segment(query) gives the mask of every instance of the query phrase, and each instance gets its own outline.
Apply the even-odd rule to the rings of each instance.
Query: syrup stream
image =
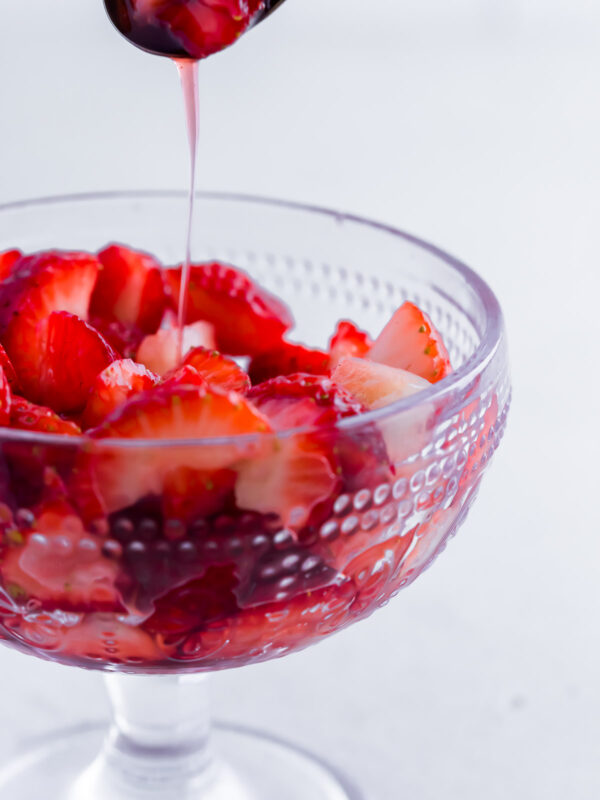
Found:
[[[178,305],[178,339],[179,361],[183,358],[183,333],[187,312],[188,289],[191,267],[191,242],[194,218],[197,156],[199,131],[198,61],[184,60],[176,60],[176,64],[179,71],[184,101],[186,121],[190,152],[190,183],[188,217],[185,257],[182,268],[180,290]]]

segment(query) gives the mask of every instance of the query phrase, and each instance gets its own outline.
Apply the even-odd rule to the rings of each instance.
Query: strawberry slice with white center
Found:
[[[36,514],[30,530],[21,534],[22,542],[14,541],[4,553],[0,567],[3,584],[11,594],[38,600],[45,609],[59,609],[72,611],[109,610],[117,611],[123,609],[116,587],[118,564],[102,555],[102,539],[86,532],[81,520],[72,508],[64,501],[53,501],[43,505]]]
[[[228,265],[216,262],[191,266],[186,322],[207,321],[214,326],[216,338],[216,350],[231,355],[259,355],[280,344],[284,332],[293,325],[293,319],[287,307],[277,298],[253,282],[247,274]],[[173,297],[179,297],[181,277],[181,267],[164,273],[170,285]]]
[[[158,377],[141,364],[137,364],[129,359],[115,360],[98,374],[90,391],[85,409],[82,418],[84,428],[95,427],[130,398],[153,387],[158,381]]]
[[[12,401],[12,394],[9,382],[6,374],[3,368],[0,365],[0,426],[8,426],[10,422],[10,416]]]
[[[128,326],[136,328],[145,333],[152,333],[157,330],[168,301],[160,263],[152,255],[114,244],[99,252],[98,257],[101,267],[91,301],[90,313],[108,320],[114,320]]]
[[[250,380],[247,373],[238,366],[236,362],[222,355],[218,351],[203,347],[196,347],[186,355],[183,364],[192,366],[207,382],[219,387],[224,390],[234,391],[245,395],[250,388]]]
[[[45,353],[41,364],[36,397],[41,402],[51,407],[58,412],[72,412],[79,411],[85,407],[91,389],[98,375],[110,364],[118,359],[118,355],[97,330],[78,317],[67,312],[55,312],[49,316],[46,330]]]
[[[167,373],[159,384],[164,387],[187,386],[204,387],[208,384],[206,380],[196,369],[190,365],[184,365]]]
[[[361,330],[352,321],[342,320],[338,324],[335,332],[330,341],[329,348],[331,365],[334,369],[341,359],[348,356],[352,356],[361,358],[366,357],[373,344],[373,342],[369,334]]]
[[[15,368],[22,391],[33,401],[44,402],[40,394],[39,381],[46,352],[45,343],[47,336],[48,319],[54,311],[66,311],[85,319],[87,315],[90,297],[95,283],[99,265],[96,257],[83,253],[69,253],[58,251],[50,251],[20,258],[15,264],[9,277],[0,284],[0,338]]]
[[[262,434],[271,430],[268,420],[243,397],[232,392],[227,393],[208,386],[199,387],[186,385],[159,386],[131,399],[99,427],[88,432],[95,441],[80,457],[74,477],[74,493],[81,492],[81,506],[86,508],[86,515],[100,509],[108,513],[127,507],[148,495],[160,496],[170,475],[182,467],[205,472],[225,469],[244,458],[253,458],[265,445],[263,437],[250,436],[237,442],[201,444],[197,440],[240,437],[246,434]],[[164,443],[127,446],[103,445],[102,439],[168,440]]]
[[[389,367],[363,358],[345,357],[340,360],[332,375],[334,382],[343,387],[360,402],[369,409],[377,409],[421,391],[431,385],[429,381],[405,370]]]
[[[412,372],[433,383],[441,380],[452,372],[449,356],[441,336],[434,326],[429,316],[412,303],[406,301],[395,313],[383,330],[368,353],[368,358],[377,362]]]
[[[332,377],[335,382],[342,386],[354,397],[371,410],[382,408],[396,401],[413,395],[432,385],[426,380],[405,370],[390,367],[361,358],[346,357],[342,359],[334,371]],[[390,460],[395,463],[401,462],[404,458],[417,453],[425,446],[430,435],[428,429],[434,411],[433,406],[429,403],[416,406],[399,414],[391,414],[377,422],[377,426],[385,442]]]
[[[8,278],[12,271],[14,264],[21,258],[22,254],[19,250],[14,249],[2,252],[0,252],[0,282]]]
[[[321,430],[284,437],[272,441],[270,452],[241,466],[236,487],[236,501],[240,507],[264,513],[277,513],[285,525],[298,529],[304,526],[308,521],[314,508],[331,496],[340,484],[339,474],[344,471],[338,457],[339,433],[333,426],[340,419],[360,413],[365,409],[328,378],[298,374],[293,376],[275,378],[252,389],[248,396],[269,419],[276,431],[283,431],[301,427],[313,427]]]
[[[180,352],[180,333],[176,326],[160,328],[155,334],[148,335],[144,338],[137,352],[136,360],[161,377],[175,368],[181,363]],[[181,351],[184,357],[193,349],[199,347],[214,349],[215,345],[214,329],[211,323],[200,321],[183,326]]]

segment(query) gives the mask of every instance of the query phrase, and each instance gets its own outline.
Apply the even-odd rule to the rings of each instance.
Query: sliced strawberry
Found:
[[[267,432],[270,428],[268,420],[240,395],[222,392],[208,386],[158,386],[131,399],[99,427],[88,432],[97,442],[81,455],[76,473],[73,491],[79,493],[79,499],[87,514],[102,510],[107,513],[129,506],[147,495],[160,496],[170,473],[183,467],[201,471],[216,471],[227,468],[240,459],[252,457],[264,447],[261,437],[250,437],[237,443],[202,445],[198,439],[231,437]],[[102,445],[104,438],[117,439],[167,440],[137,447]],[[172,440],[183,440],[175,445]]]
[[[116,353],[99,332],[77,316],[66,312],[54,312],[49,317],[46,331],[45,352],[41,365],[36,394],[40,401],[59,412],[72,412],[79,411],[85,407],[89,393],[98,375],[110,364],[118,358]]]
[[[259,410],[268,417],[274,429],[280,431],[301,427],[314,427],[331,425],[341,419],[359,414],[365,410],[362,404],[328,378],[304,374],[297,374],[274,378],[255,387],[249,392],[248,396]]]
[[[304,450],[302,444],[291,439],[273,443],[272,452],[262,458],[251,460],[241,466],[235,491],[238,507],[263,513],[276,513],[285,526],[300,530],[309,520],[313,509],[332,495],[339,482],[326,455],[310,449]]]
[[[156,601],[156,612],[144,623],[144,628],[151,632],[169,636],[185,634],[218,620],[226,618],[239,610],[233,589],[236,583],[234,568],[230,565],[225,566],[211,566],[206,569],[204,575],[188,582],[184,585],[176,588]]]
[[[280,593],[285,596],[280,600],[242,611],[232,620],[225,647],[219,652],[219,658],[233,664],[242,664],[254,659],[249,654],[253,652],[264,652],[266,647],[293,649],[308,645],[316,639],[339,629],[351,621],[350,608],[356,596],[356,590],[352,581],[340,579],[337,583],[290,598],[289,591]],[[192,642],[188,641],[182,650],[189,650]]]
[[[29,530],[21,533],[22,542],[16,542],[5,552],[0,565],[0,573],[4,584],[23,597],[37,600],[44,609],[59,609],[67,611],[106,610],[123,610],[115,587],[118,570],[118,564],[102,555],[102,539],[86,532],[81,520],[72,508],[62,500],[43,504],[37,512]]]
[[[255,385],[276,377],[290,375],[296,373],[301,373],[324,376],[329,375],[331,363],[329,354],[321,350],[306,347],[300,344],[292,343],[283,340],[274,348],[252,359],[249,370],[249,374],[253,384]]]
[[[332,378],[367,408],[372,409],[382,408],[398,400],[421,391],[431,385],[428,381],[404,370],[389,367],[361,358],[346,357],[341,360],[333,373]],[[435,409],[429,404],[419,404],[399,414],[391,414],[378,421],[377,426],[380,435],[385,443],[390,462],[395,463],[420,452],[430,438],[429,425]]]
[[[81,435],[81,428],[72,421],[68,421],[63,419],[50,409],[30,402],[22,397],[13,396],[11,408],[10,423],[11,427],[32,432],[59,434],[70,436]]]
[[[427,380],[405,370],[390,367],[361,358],[349,357],[343,357],[332,374],[332,379],[339,385],[343,387],[362,404],[370,409],[377,409],[421,391],[431,385]]]
[[[91,315],[88,322],[97,330],[98,330],[115,351],[119,353],[125,358],[129,358],[133,359],[145,335],[141,330],[132,326],[128,326],[116,320],[107,320],[100,317]]]
[[[188,386],[205,387],[208,383],[192,365],[184,365],[167,373],[160,382],[162,387]]]
[[[289,310],[280,300],[257,285],[245,273],[230,266],[217,262],[192,266],[191,271],[186,322],[205,320],[214,325],[218,350],[229,355],[259,355],[280,344],[284,332],[292,326],[293,320]],[[181,268],[165,272],[174,297],[178,297],[181,278]]]
[[[182,48],[190,58],[199,59],[221,50],[236,41],[248,27],[257,11],[265,8],[265,0],[220,0],[216,2],[209,0],[194,3],[150,2],[146,1],[142,4],[146,7],[153,6],[154,24],[163,30],[168,29],[171,48],[176,43],[178,53]]]
[[[81,434],[81,430],[75,423],[64,420],[50,409],[36,405],[14,394],[11,402],[10,427],[16,429],[36,434],[51,434],[61,436],[65,444],[49,443],[42,444],[43,436],[37,436],[35,442],[14,440],[7,438],[2,445],[2,453],[8,470],[10,486],[6,491],[12,493],[17,507],[31,508],[48,494],[48,469],[66,473],[70,470],[78,450],[78,445],[70,439]]]
[[[186,522],[190,522],[212,516],[223,509],[227,501],[232,495],[236,479],[236,472],[228,469],[214,471],[208,470],[197,470],[186,467],[181,467],[170,471],[165,480],[162,498],[162,510],[166,520],[180,520]]]
[[[129,359],[115,360],[97,376],[89,393],[86,407],[82,416],[83,428],[95,427],[130,398],[153,387],[158,381],[158,377],[152,373],[141,364],[137,364]]]
[[[409,550],[415,537],[416,529],[407,532],[402,536],[394,536],[374,546],[367,548],[344,568],[344,574],[352,579],[357,589],[357,595],[352,607],[353,612],[362,616],[371,613],[386,600],[396,588],[405,557]]]
[[[90,313],[108,320],[114,320],[126,326],[136,328],[145,333],[153,333],[157,330],[167,303],[167,297],[160,264],[153,256],[119,245],[112,245],[99,252],[98,257],[102,267],[91,299]]]
[[[71,658],[80,659],[83,666],[91,666],[105,663],[145,665],[164,660],[164,654],[158,647],[151,636],[140,628],[119,620],[119,615],[99,614],[87,614],[81,623],[73,627],[65,627],[61,633],[59,649]]]
[[[10,421],[12,400],[12,394],[9,382],[4,370],[0,365],[0,426],[4,427],[9,425]]]
[[[209,349],[205,347],[198,347],[188,352],[183,362],[184,365],[190,365],[196,369],[208,382],[225,390],[234,391],[245,395],[250,388],[250,380],[247,373],[242,370],[234,361],[222,355],[218,351]]]
[[[137,352],[136,360],[161,377],[181,364],[180,351],[180,333],[176,327],[171,328],[161,328],[154,334],[149,335],[144,338]],[[211,323],[203,322],[196,322],[184,326],[181,351],[184,356],[191,350],[198,347],[215,348],[214,329]]]
[[[342,358],[349,356],[364,358],[374,343],[368,333],[361,331],[353,322],[342,320],[338,324],[335,332],[330,341],[329,347],[331,363],[331,367],[335,367]]]
[[[0,366],[4,371],[7,380],[13,391],[19,391],[17,376],[14,367],[7,354],[4,348],[0,344]]]
[[[3,252],[0,252],[0,282],[4,281],[5,279],[9,277],[12,271],[14,264],[21,258],[22,254],[20,251],[15,249]]]
[[[433,383],[441,380],[451,372],[449,356],[441,336],[434,326],[429,316],[412,303],[406,301],[395,313],[376,340],[368,355],[371,360],[411,372]]]
[[[0,338],[15,368],[22,391],[33,401],[44,402],[40,396],[39,381],[45,356],[48,320],[53,311],[66,311],[86,319],[89,301],[98,271],[98,262],[95,257],[84,253],[68,253],[57,251],[50,251],[21,258],[15,265],[9,278],[0,284]]]
[[[276,513],[286,525],[299,529],[307,523],[314,508],[329,498],[340,484],[339,475],[343,475],[345,465],[339,461],[341,435],[333,426],[338,420],[361,413],[365,409],[342,389],[336,386],[330,379],[317,376],[298,374],[292,376],[275,378],[252,389],[249,396],[261,412],[268,417],[275,430],[282,431],[302,427],[319,428],[313,432],[274,440],[271,452],[241,466],[236,487],[236,500],[240,507],[264,513]]]

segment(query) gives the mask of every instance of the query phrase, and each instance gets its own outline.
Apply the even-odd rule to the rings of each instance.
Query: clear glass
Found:
[[[397,230],[343,214],[250,197],[200,194],[192,248],[195,260],[220,258],[245,269],[290,304],[297,321],[294,338],[324,346],[340,318],[350,318],[375,335],[402,301],[412,300],[428,312],[446,340],[455,370],[451,377],[415,396],[330,428],[231,439],[169,442],[42,437],[16,431],[0,430],[0,637],[4,643],[37,656],[70,665],[106,671],[115,720],[99,756],[97,730],[46,745],[0,776],[0,789],[13,798],[38,797],[42,774],[45,797],[89,800],[180,797],[202,800],[340,799],[360,796],[345,780],[320,761],[272,739],[246,731],[217,729],[211,741],[204,673],[277,657],[311,644],[371,614],[427,569],[463,521],[504,430],[511,395],[502,314],[492,291],[474,272],[439,250]],[[169,447],[169,456],[195,470],[226,467],[269,470],[269,454],[308,439],[335,437],[339,466],[328,499],[282,523],[276,490],[270,506],[260,514],[239,508],[172,519],[160,493],[149,502],[131,478],[159,449]],[[95,250],[114,240],[155,253],[167,266],[179,261],[185,229],[187,196],[173,192],[140,192],[49,199],[0,207],[0,248]],[[112,475],[123,475],[116,494]]]

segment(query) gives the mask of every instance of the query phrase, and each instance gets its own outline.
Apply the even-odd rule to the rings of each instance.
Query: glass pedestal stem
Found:
[[[155,800],[251,800],[231,771],[213,755],[210,745],[210,711],[208,679],[205,675],[173,676],[134,676],[111,674],[105,679],[113,711],[113,721],[101,753],[76,782],[69,796],[69,800],[140,800],[151,797]]]

